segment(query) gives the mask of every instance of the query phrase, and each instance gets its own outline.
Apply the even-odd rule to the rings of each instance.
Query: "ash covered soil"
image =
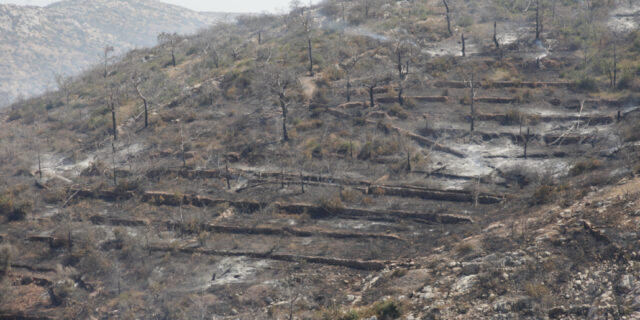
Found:
[[[135,50],[104,70],[91,70],[72,79],[70,87],[16,104],[0,116],[0,211],[3,221],[0,227],[0,319],[634,319],[640,316],[640,203],[638,102],[636,8],[633,3],[593,3],[479,1],[471,3],[448,0],[449,14],[441,1],[372,1],[354,2],[331,1],[285,14],[241,17],[234,23],[217,25],[194,36],[176,38],[154,48]]]

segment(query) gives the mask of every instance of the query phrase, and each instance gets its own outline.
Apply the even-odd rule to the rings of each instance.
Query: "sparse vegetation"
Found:
[[[252,319],[442,319],[583,317],[586,305],[595,318],[620,318],[621,312],[604,298],[616,296],[616,303],[635,300],[629,279],[638,278],[635,229],[638,215],[634,195],[638,182],[631,171],[638,166],[637,127],[633,78],[638,53],[633,33],[609,33],[614,10],[628,11],[623,4],[591,2],[590,6],[564,1],[435,1],[329,0],[313,6],[293,1],[290,13],[252,15],[188,36],[167,39],[158,47],[136,50],[109,65],[105,74],[103,66],[71,79],[63,90],[23,101],[0,115],[0,215],[4,223],[0,238],[14,249],[10,260],[0,251],[4,282],[12,293],[1,297],[0,310],[20,311],[37,318],[41,309],[53,318],[144,318],[197,319],[209,317]],[[460,51],[462,31],[468,41],[464,58]],[[616,64],[608,47],[616,43]]]

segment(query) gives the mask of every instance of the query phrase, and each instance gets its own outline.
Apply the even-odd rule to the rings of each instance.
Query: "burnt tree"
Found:
[[[409,73],[410,61],[410,46],[406,45],[403,41],[398,41],[394,46],[393,50],[395,63],[395,68],[397,69],[398,77],[398,101],[400,105],[404,105],[404,99],[403,95],[404,91],[404,83],[406,80]]]
[[[500,45],[497,38],[497,23],[498,22],[494,21],[493,36],[493,41],[496,49],[500,49]]]
[[[163,32],[158,35],[157,39],[160,44],[165,45],[167,46],[170,52],[172,60],[172,66],[175,67],[176,63],[175,52],[179,37],[176,33],[167,33]]]
[[[543,29],[542,16],[541,8],[540,4],[540,0],[536,0],[536,23],[535,30],[536,36],[535,40],[538,41],[540,40],[540,36]]]
[[[108,74],[108,69],[107,71],[108,63],[108,55],[109,53],[114,51],[114,47],[112,46],[106,46],[104,49],[104,78],[106,78]]]
[[[450,14],[450,10],[448,5],[447,0],[443,0],[444,5],[446,10],[446,15],[447,29],[450,36],[454,35],[453,34],[451,29]]]

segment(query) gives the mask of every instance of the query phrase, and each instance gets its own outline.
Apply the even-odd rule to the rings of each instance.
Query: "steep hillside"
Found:
[[[3,58],[0,64],[0,106],[5,106],[20,96],[29,96],[57,88],[55,74],[66,76],[74,75],[87,68],[102,62],[105,46],[113,46],[115,50],[110,55],[118,55],[135,48],[155,45],[157,35],[162,32],[189,34],[214,23],[228,18],[227,14],[201,13],[151,0],[137,1],[122,0],[108,1],[68,0],[55,3],[45,7],[6,5],[0,5],[0,52]]]
[[[232,23],[217,25],[192,36],[173,38],[154,48],[133,50],[111,66],[106,77],[101,67],[82,73],[61,89],[17,104],[0,114],[0,319],[60,319],[637,319],[640,315],[640,177],[640,120],[639,97],[640,36],[636,22],[640,8],[630,1],[426,1],[369,0],[365,1],[329,1],[312,8],[295,8],[287,15],[241,17]]]

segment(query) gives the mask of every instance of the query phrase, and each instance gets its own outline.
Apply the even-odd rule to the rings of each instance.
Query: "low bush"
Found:
[[[540,302],[544,300],[548,297],[550,296],[550,291],[548,287],[541,283],[527,283],[525,286],[525,291],[527,295],[531,297]]]
[[[409,118],[409,114],[403,107],[398,104],[394,104],[388,111],[388,113],[390,116],[394,116],[400,119],[406,120],[405,119]]]
[[[13,247],[7,244],[4,244],[0,245],[0,280],[4,279],[4,278],[10,270],[12,255],[13,257]]]
[[[594,92],[598,91],[598,86],[596,80],[590,77],[586,77],[581,79],[578,81],[577,87],[580,91],[587,92]]]
[[[455,247],[455,252],[460,256],[465,256],[469,254],[475,250],[475,246],[471,243],[467,242],[463,242]]]
[[[503,125],[514,125],[522,123],[523,118],[524,120],[524,116],[519,110],[513,109],[506,112],[504,120],[500,123]]]
[[[600,160],[596,159],[589,159],[587,160],[583,160],[577,163],[570,169],[569,174],[572,176],[577,176],[583,174],[583,173],[595,170],[601,167],[602,166],[602,162]]]
[[[326,198],[320,199],[318,203],[320,207],[321,207],[327,211],[330,212],[344,208],[344,204],[340,198],[338,197],[329,197],[331,198]]]
[[[358,191],[351,188],[345,188],[341,191],[340,196],[341,200],[348,203],[352,203],[361,201],[362,195],[362,193]]]
[[[28,200],[16,200],[12,193],[11,193],[0,196],[0,215],[6,217],[8,221],[20,221],[26,219],[27,213],[32,207],[33,203]]]
[[[386,300],[388,301],[381,302],[375,305],[374,308],[376,314],[380,320],[386,320],[397,319],[401,317],[402,313],[402,309],[400,303],[396,301],[392,300]]]

